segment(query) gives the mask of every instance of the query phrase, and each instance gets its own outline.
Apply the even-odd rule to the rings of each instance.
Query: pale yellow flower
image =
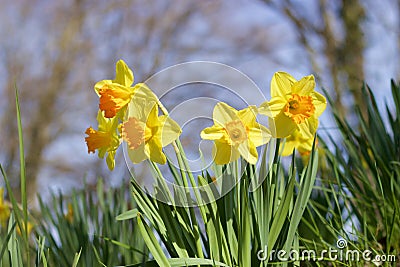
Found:
[[[158,116],[158,108],[159,108],[152,95],[140,94],[143,88],[138,90],[137,94],[145,97],[134,97],[129,105],[128,116],[122,127],[122,136],[128,145],[128,154],[133,163],[139,163],[146,159],[162,164],[166,164],[166,157],[162,150],[162,148],[176,140],[178,138],[182,131],[178,124],[167,115]]]
[[[297,129],[303,137],[308,139],[313,137],[318,126],[318,117],[322,114],[326,107],[326,98],[314,90],[315,86],[315,80],[313,75],[307,76],[298,81],[293,78],[290,74],[283,72],[276,72],[271,81],[271,101],[262,103],[259,109],[260,114],[270,116],[274,119],[275,127],[275,137],[282,138],[289,136]]]
[[[213,116],[214,125],[204,129],[201,133],[201,138],[209,140],[213,140],[215,144],[213,151],[215,163],[219,165],[225,164],[237,160],[240,155],[248,162],[252,164],[256,163],[258,158],[257,147],[267,143],[270,139],[271,135],[269,130],[265,127],[256,122],[257,109],[254,105],[239,111],[226,104],[227,103],[220,102],[214,107]]]

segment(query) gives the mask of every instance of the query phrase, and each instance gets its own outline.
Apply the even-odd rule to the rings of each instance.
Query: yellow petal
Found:
[[[113,170],[115,166],[115,151],[109,151],[106,159],[107,167],[108,165],[109,170]]]
[[[291,94],[292,86],[295,82],[297,82],[291,75],[285,72],[276,72],[273,77],[271,81],[271,98],[276,97],[280,97],[286,99],[288,95],[290,95]]]
[[[309,153],[312,149],[312,145],[313,145],[314,138],[310,138],[298,144],[297,150],[298,150],[300,154],[305,154]]]
[[[135,164],[139,163],[143,161],[148,158],[148,157],[145,152],[145,143],[143,143],[136,149],[132,149],[128,148],[128,155],[131,161]]]
[[[97,82],[94,87],[94,89],[98,95],[99,96],[100,96],[99,92],[101,88],[105,85],[111,84],[114,81],[110,80],[103,80],[98,82]]]
[[[133,98],[139,100],[139,101],[152,102],[156,102],[157,104],[158,98],[151,90],[146,84],[142,83],[137,83],[133,88],[134,94]]]
[[[148,113],[145,121],[148,127],[153,128],[153,127],[157,127],[161,126],[160,123],[158,115],[158,106],[154,103],[152,104],[151,105],[151,109],[149,113]]]
[[[321,94],[317,92],[314,92],[312,96],[313,101],[312,99],[313,104],[315,107],[315,116],[318,117],[321,115],[326,108],[327,102],[325,97]]]
[[[182,132],[182,131],[179,125],[172,119],[168,116],[164,115],[159,117],[159,119],[161,126],[160,133],[161,131],[161,142],[163,147],[164,147],[169,144],[176,140]]]
[[[274,120],[275,125],[275,129],[273,129],[273,124],[271,129],[272,133],[275,133],[275,137],[278,138],[284,138],[288,136],[297,128],[297,124],[290,118],[286,116],[282,111]]]
[[[251,141],[247,141],[240,144],[239,143],[238,150],[240,154],[245,160],[251,164],[256,164],[258,158],[258,154],[255,146]]]
[[[268,116],[276,117],[285,107],[287,105],[287,101],[285,98],[279,97],[272,97],[270,101],[269,102],[265,102],[260,106],[261,110],[259,109],[260,114],[262,114]]]
[[[251,141],[255,146],[256,147],[260,146],[269,142],[271,138],[271,133],[269,129],[264,126],[260,124],[256,123],[256,124],[254,127],[250,128],[248,132],[248,136]]]
[[[161,164],[165,164],[166,162],[166,158],[162,150],[161,142],[155,138],[152,138],[145,146],[145,152],[150,160],[157,163]]]
[[[157,103],[157,98],[151,90],[143,83],[138,83],[133,88],[134,93],[132,98],[128,106],[128,117],[133,117],[137,118],[142,121],[146,122],[151,111]],[[158,107],[157,112],[158,114]]]
[[[258,112],[256,106],[250,106],[246,108],[239,111],[238,110],[237,116],[239,117],[243,124],[250,127],[254,125],[256,121],[256,116]]]
[[[214,160],[215,164],[220,165],[227,164],[238,159],[240,155],[238,151],[228,144],[223,142],[215,141],[215,146],[214,144],[213,150]]]
[[[224,126],[226,123],[237,120],[240,118],[236,115],[238,111],[230,106],[223,102],[218,102],[214,108],[213,115],[213,116],[214,123],[217,125]]]
[[[291,141],[287,140],[286,141],[281,147],[282,150],[281,155],[284,156],[288,156],[292,155],[293,151],[294,150],[296,146],[296,142],[295,141]]]
[[[119,84],[129,87],[133,84],[134,79],[133,73],[127,65],[123,60],[119,60],[116,64],[116,75],[115,80],[112,81]]]
[[[304,77],[300,80],[294,84],[293,83],[292,92],[294,94],[298,94],[302,96],[307,96],[311,94],[314,91],[315,87],[315,79],[313,75],[309,75]]]
[[[99,131],[108,132],[116,131],[119,122],[117,118],[115,118],[115,117],[111,119],[107,118],[104,117],[104,113],[100,110],[99,109],[97,116],[98,127]]]
[[[217,125],[213,125],[213,126],[203,129],[201,133],[200,134],[202,139],[209,140],[217,140],[223,138],[226,133],[226,132],[223,127]]]
[[[318,120],[314,115],[304,122],[305,123],[298,124],[298,129],[302,138],[313,138],[315,134],[318,127]]]

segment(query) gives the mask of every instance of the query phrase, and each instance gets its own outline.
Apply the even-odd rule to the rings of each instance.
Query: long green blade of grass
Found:
[[[25,165],[24,146],[23,137],[23,133],[20,108],[17,88],[15,87],[15,100],[17,117],[18,133],[19,142],[20,164],[20,177],[21,195],[21,199],[23,210],[23,228],[20,227],[21,231],[25,244],[26,248],[27,262],[30,262],[29,248],[28,231],[28,214],[27,197],[26,180]]]

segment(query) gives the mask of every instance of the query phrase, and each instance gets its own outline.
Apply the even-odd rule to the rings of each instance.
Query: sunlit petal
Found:
[[[287,103],[287,100],[283,98],[279,97],[272,97],[270,101],[262,103],[259,110],[260,114],[268,116],[276,117],[285,107]]]
[[[182,132],[182,130],[178,124],[168,116],[164,115],[159,117],[161,128],[160,130],[161,136],[162,145],[163,147],[171,143],[177,139],[180,135]]]
[[[123,60],[119,60],[116,64],[116,75],[115,80],[112,81],[115,83],[117,83],[127,87],[130,87],[132,84],[134,80],[133,72],[132,71]]]
[[[251,164],[256,164],[258,157],[258,153],[255,146],[251,141],[247,141],[240,144],[239,143],[238,150],[240,154],[245,160]]]
[[[162,151],[162,146],[161,141],[156,138],[152,138],[145,146],[145,151],[149,159],[154,162],[161,164],[165,164],[166,162],[166,158],[163,152]]]
[[[298,94],[303,96],[307,96],[311,94],[314,91],[315,87],[315,79],[313,75],[309,75],[304,77],[300,80],[297,82],[293,84],[292,90],[292,94]]]
[[[296,142],[292,142],[286,141],[283,146],[283,149],[281,153],[282,156],[288,156],[293,154],[293,150],[294,150],[296,146]]]
[[[96,93],[100,96],[99,91],[104,85],[107,85],[112,83],[114,81],[110,80],[103,80],[98,82],[97,82],[94,87]]]
[[[304,123],[298,124],[298,129],[300,133],[303,138],[313,138],[314,134],[315,134],[318,127],[318,119],[314,117],[311,117],[311,118],[305,121]]]
[[[272,133],[275,133],[275,137],[278,138],[283,138],[288,136],[289,135],[297,128],[296,123],[292,122],[294,121],[288,117],[282,112],[274,119],[275,129],[272,129]]]
[[[223,127],[217,125],[213,125],[213,126],[203,129],[203,130],[200,134],[201,138],[207,140],[217,140],[222,138],[226,133]]]
[[[131,161],[135,164],[139,163],[143,161],[148,158],[145,152],[145,145],[143,142],[138,148],[133,150],[128,148],[128,155]]]
[[[250,106],[237,112],[237,115],[243,123],[245,125],[251,127],[256,121],[256,116],[258,113],[257,107],[255,106]]]
[[[213,112],[213,119],[215,124],[218,125],[222,125],[222,126],[229,122],[239,119],[237,115],[237,110],[236,110],[225,103],[221,102],[220,102],[216,104],[216,105]]]
[[[231,148],[233,147],[229,145],[229,144],[217,141],[215,141],[215,145],[213,148],[213,150],[214,162],[219,165],[227,164],[238,159],[240,155],[238,151]]]
[[[280,97],[286,99],[289,94],[290,96],[292,86],[296,81],[291,75],[285,72],[276,72],[273,77],[271,81],[271,97]]]
[[[318,117],[321,115],[326,108],[327,104],[326,98],[321,94],[317,92],[314,92],[312,97],[313,99],[313,103],[315,107],[315,116]]]
[[[257,123],[253,128],[249,129],[248,136],[249,134],[249,138],[253,143],[256,147],[263,145],[269,142],[271,138],[271,133],[269,129],[262,125]]]
[[[115,155],[116,151],[109,151],[107,156],[106,158],[106,162],[109,169],[109,170],[113,170],[115,167]]]

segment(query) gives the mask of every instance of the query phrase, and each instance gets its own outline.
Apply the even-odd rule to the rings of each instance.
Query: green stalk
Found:
[[[30,263],[29,249],[28,230],[28,218],[27,195],[26,185],[25,162],[24,149],[23,136],[21,118],[19,101],[18,96],[18,91],[15,85],[15,91],[16,107],[17,115],[18,133],[19,141],[20,163],[20,170],[21,198],[23,210],[23,216],[24,224],[23,229],[21,229],[21,233],[23,233],[24,240],[26,247],[27,258],[27,262]]]
[[[197,221],[194,211],[194,207],[189,207],[190,216],[192,223],[194,233],[194,237],[196,242],[196,247],[198,255],[198,257],[203,258],[204,258],[204,256],[202,248],[201,241],[198,224]],[[184,163],[185,159],[184,159],[183,155],[178,152],[176,154],[178,161],[179,166],[181,170],[182,177],[185,189],[186,195],[187,200],[191,199],[189,190],[188,189],[189,185],[188,185],[186,173],[191,174],[191,172],[190,171],[186,171],[186,166]],[[179,147],[178,150],[179,152]]]
[[[173,147],[177,157],[179,166],[181,170],[182,178],[185,189],[187,202],[191,199],[189,190],[188,189],[188,185],[186,173],[188,175],[193,188],[195,193],[196,198],[199,205],[200,196],[195,188],[196,188],[196,184],[193,175],[189,169],[189,165],[187,161],[180,142],[179,139],[172,143]],[[204,258],[201,242],[198,223],[193,208],[189,206],[190,217],[193,225],[194,237],[196,241],[196,247],[199,258]],[[163,113],[168,116],[169,114],[167,109],[163,105],[160,100],[156,97],[158,105]],[[204,220],[204,218],[203,211],[202,216]]]

